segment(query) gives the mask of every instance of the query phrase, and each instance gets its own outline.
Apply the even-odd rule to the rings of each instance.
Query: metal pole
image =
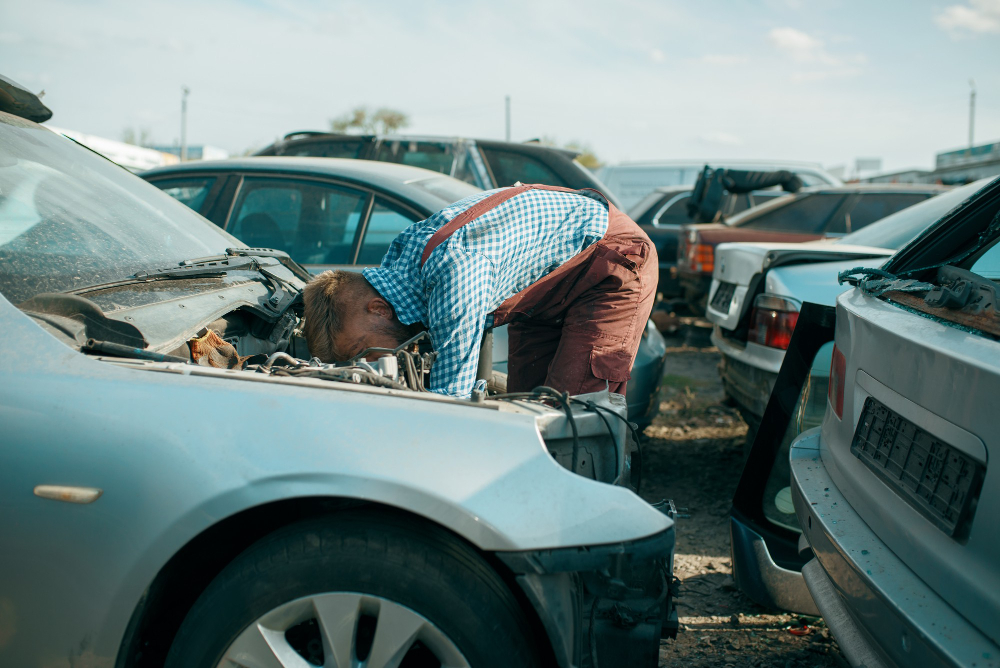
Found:
[[[187,98],[190,91],[187,86],[182,86],[181,126],[180,162],[187,161],[186,129]]]
[[[511,142],[511,121],[510,94],[505,97],[505,139],[507,142]]]
[[[974,121],[975,107],[976,89],[974,80],[970,79],[969,81],[971,90],[970,91],[969,124],[969,147],[972,148],[974,144]]]

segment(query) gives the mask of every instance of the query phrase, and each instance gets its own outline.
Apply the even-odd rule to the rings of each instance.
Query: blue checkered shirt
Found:
[[[438,356],[431,373],[431,391],[461,397],[469,397],[475,383],[481,339],[489,317],[505,299],[517,294],[604,236],[608,227],[608,210],[604,202],[574,193],[540,190],[529,190],[507,200],[460,228],[432,252],[422,269],[419,263],[425,246],[438,229],[471,206],[498,191],[489,191],[472,195],[403,230],[392,243],[379,268],[366,268],[362,274],[393,307],[403,324],[424,323]]]

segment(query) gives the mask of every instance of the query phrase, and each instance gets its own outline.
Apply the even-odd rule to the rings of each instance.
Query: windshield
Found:
[[[918,204],[911,206],[839,239],[835,243],[882,248],[896,250],[900,249],[919,234],[992,180],[987,178],[938,195]]]
[[[104,158],[44,128],[0,112],[0,293],[15,305],[40,293],[62,291],[128,278],[140,270],[176,266],[182,260],[224,253],[226,248],[244,245],[155,187]]]

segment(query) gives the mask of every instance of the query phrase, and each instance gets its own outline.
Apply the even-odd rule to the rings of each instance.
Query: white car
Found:
[[[719,245],[706,316],[713,324],[711,339],[721,353],[720,373],[727,396],[735,403],[751,428],[748,444],[763,413],[795,327],[801,305],[806,302],[832,306],[839,294],[849,287],[838,284],[837,277],[840,272],[859,266],[871,268],[881,266],[888,257],[949,211],[960,205],[984,184],[985,180],[942,194],[898,212],[838,240],[791,244],[761,243],[732,243]]]

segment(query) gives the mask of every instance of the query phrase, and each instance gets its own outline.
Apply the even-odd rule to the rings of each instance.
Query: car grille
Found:
[[[851,452],[924,516],[948,535],[960,540],[966,537],[972,520],[985,472],[985,466],[913,424],[872,397],[867,397],[851,446]]]
[[[711,307],[717,311],[728,313],[732,299],[735,293],[736,285],[731,283],[724,282],[720,282],[711,302]]]

